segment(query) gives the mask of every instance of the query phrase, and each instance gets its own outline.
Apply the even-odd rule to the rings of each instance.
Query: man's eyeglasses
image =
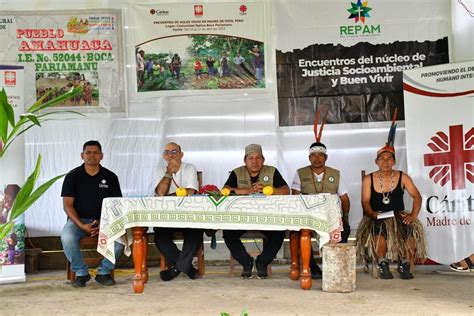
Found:
[[[164,150],[163,154],[166,155],[178,155],[176,154],[180,153],[180,151],[176,149],[172,149],[174,150]]]

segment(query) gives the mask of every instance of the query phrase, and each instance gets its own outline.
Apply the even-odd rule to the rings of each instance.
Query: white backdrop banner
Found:
[[[204,184],[223,185],[232,169],[243,164],[244,148],[251,143],[261,143],[267,164],[277,166],[286,181],[291,182],[297,169],[308,164],[308,148],[315,138],[310,126],[297,126],[278,128],[277,83],[275,68],[275,43],[279,42],[279,50],[301,49],[316,42],[331,42],[330,37],[335,33],[317,32],[300,27],[307,24],[309,14],[313,23],[326,23],[327,5],[320,5],[314,11],[308,8],[315,1],[301,0],[263,0],[268,15],[267,32],[265,39],[265,89],[224,89],[195,91],[191,89],[186,96],[182,90],[179,96],[148,98],[136,92],[135,77],[135,45],[140,42],[135,37],[135,26],[133,18],[133,5],[128,0],[81,0],[71,1],[51,0],[40,2],[31,0],[15,1],[0,0],[10,10],[56,10],[60,7],[75,13],[87,9],[111,7],[125,11],[124,29],[127,51],[127,93],[128,109],[127,118],[92,116],[82,119],[52,121],[26,133],[26,171],[32,171],[39,152],[43,155],[42,181],[68,171],[82,163],[79,155],[84,142],[95,138],[102,143],[104,154],[103,165],[118,174],[124,196],[152,196],[157,182],[156,168],[165,162],[161,156],[164,145],[170,141],[179,142],[185,153],[184,160],[193,164],[203,172]],[[363,216],[360,202],[361,170],[372,173],[377,167],[374,162],[376,152],[386,139],[389,123],[380,121],[367,123],[327,124],[324,130],[323,140],[328,148],[328,165],[340,170],[348,189],[351,201],[350,222],[354,229]],[[412,25],[427,25],[411,37],[404,34],[408,41],[420,36],[433,42],[426,34],[449,27],[449,6],[438,6],[439,1],[426,0],[390,2],[392,6],[409,9],[396,11],[380,8],[389,1],[369,0],[371,18],[365,21],[373,25],[375,19],[386,21],[409,20]],[[58,181],[27,213],[25,218],[30,236],[59,236],[66,219],[60,195],[62,181]],[[406,170],[405,132],[404,122],[400,120],[396,140],[398,169]],[[338,2],[341,25],[351,25],[347,9],[351,7],[350,0],[329,1],[328,6]],[[384,29],[385,35],[392,34],[390,39],[385,40],[394,42],[400,39],[401,32],[388,23]],[[436,6],[433,15],[439,16],[443,12],[448,18],[427,23],[425,17]],[[164,1],[135,1],[140,3],[175,4],[193,1],[177,0]],[[468,49],[473,47],[471,38],[465,37],[460,39],[465,45],[462,51],[471,56]],[[199,1],[204,7],[204,15],[209,12],[206,5],[220,1]],[[244,1],[248,12],[253,12],[249,1]],[[422,5],[418,11],[411,8]],[[376,44],[375,38],[370,38],[371,43]],[[146,53],[152,52],[140,46]],[[467,33],[459,30],[457,35]],[[284,32],[279,29],[283,24]],[[408,208],[410,201],[405,201]]]
[[[427,234],[429,258],[445,264],[461,260],[474,252],[474,105],[474,61],[461,63],[449,64],[408,71],[404,73],[404,91],[406,118],[407,156],[408,169],[423,197],[422,209],[419,215]]]

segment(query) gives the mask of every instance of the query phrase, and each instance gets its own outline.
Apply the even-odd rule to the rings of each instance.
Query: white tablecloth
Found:
[[[130,256],[130,247],[132,240],[130,228],[138,226],[143,227],[171,227],[234,230],[294,230],[307,229],[314,230],[320,237],[320,246],[330,241],[335,242],[339,241],[342,228],[340,201],[338,195],[324,194],[317,195],[291,195],[269,196],[259,195],[222,197],[217,200],[211,196],[159,197],[107,198],[103,200],[99,235],[98,252],[115,263],[114,248],[114,242],[117,241],[125,245],[125,254]]]

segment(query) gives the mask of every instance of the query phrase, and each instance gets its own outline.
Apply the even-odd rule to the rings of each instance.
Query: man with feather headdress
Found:
[[[319,111],[317,111],[314,123],[315,142],[309,147],[309,157],[310,165],[302,168],[298,169],[294,177],[292,185],[292,194],[318,194],[325,193],[336,194],[340,197],[344,230],[341,232],[341,242],[346,242],[350,234],[350,227],[348,219],[350,207],[350,202],[345,185],[341,178],[340,171],[325,165],[328,157],[326,146],[320,142],[327,114],[327,110],[322,120],[320,129],[318,133]],[[310,258],[310,265],[311,275],[313,279],[322,279],[322,271],[316,263],[313,255]]]

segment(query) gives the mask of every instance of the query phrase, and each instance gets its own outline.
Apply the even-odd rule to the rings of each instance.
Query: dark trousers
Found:
[[[341,233],[341,239],[340,243],[347,243],[349,237],[351,232],[351,230],[350,226],[348,222],[344,217],[343,220],[343,226],[344,230]],[[316,266],[316,263],[313,255],[311,255],[310,258],[310,268]],[[311,246],[311,253],[313,253],[313,249]]]
[[[167,228],[155,227],[154,230],[155,234],[154,239],[155,243],[161,254],[165,256],[167,262],[174,266],[179,270],[185,273],[189,273],[193,267],[192,266],[192,261],[195,254],[203,242],[203,230],[199,229],[179,228]],[[173,236],[175,232],[181,232],[184,240],[183,246],[181,252],[173,241]]]
[[[257,258],[258,262],[264,265],[268,265],[272,262],[282,245],[284,240],[285,232],[283,231],[258,231],[266,237],[266,242],[264,243],[263,250]],[[246,231],[244,230],[224,230],[223,235],[226,245],[230,251],[233,257],[242,265],[248,265],[252,261],[252,257],[248,254],[240,238]]]

